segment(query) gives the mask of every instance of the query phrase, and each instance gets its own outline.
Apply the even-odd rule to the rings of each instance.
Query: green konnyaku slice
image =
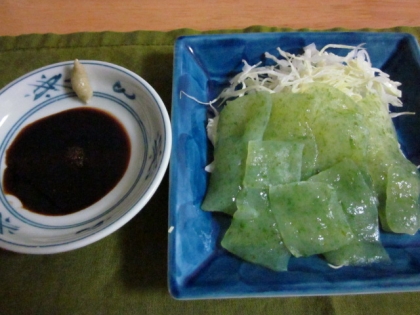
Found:
[[[237,195],[237,210],[234,215],[230,226],[223,238],[221,243],[224,248],[232,253],[245,260],[271,269],[277,271],[286,271],[289,259],[291,255],[284,245],[271,212],[267,195],[269,191],[262,189],[245,188]]]
[[[313,255],[335,250],[345,245],[350,243],[354,236],[344,214],[342,207],[337,198],[335,190],[328,184],[316,182],[301,182],[275,186],[271,186],[269,190],[269,196],[271,207],[284,243],[291,253],[296,257]]]
[[[413,234],[417,232],[418,228],[419,217],[418,213],[419,209],[418,200],[420,193],[419,189],[418,176],[416,168],[403,154],[400,149],[395,129],[386,107],[385,109],[377,96],[371,95],[364,98],[361,102],[361,108],[363,112],[364,124],[368,127],[370,136],[369,144],[366,161],[367,168],[372,179],[373,187],[378,195],[379,203],[379,216],[381,225],[384,230],[399,233]]]
[[[420,222],[419,203],[420,182],[418,173],[416,167],[408,161],[405,162],[401,161],[400,165],[393,165],[389,167],[387,179],[388,181],[386,195],[387,196],[385,210],[386,228],[395,233],[404,233],[413,235],[418,232]]]
[[[313,119],[308,122],[314,134],[318,150],[318,155],[316,165],[317,171],[321,171],[326,169],[339,162],[344,158],[351,158],[358,165],[363,165],[365,158],[368,145],[369,135],[368,129],[364,125],[362,117],[360,113],[360,106],[344,93],[335,88],[325,85],[315,84],[304,92],[311,96],[311,102],[314,109]]]
[[[214,169],[210,177],[208,188],[205,198],[202,204],[202,209],[209,211],[220,211],[228,214],[232,214],[236,211],[235,200],[237,194],[242,184],[245,168],[245,164],[247,153],[247,145],[250,140],[261,140],[271,112],[271,98],[269,94],[264,92],[259,92],[242,98],[238,98],[231,102],[221,111],[217,129],[217,141],[214,153]]]
[[[277,93],[272,95],[272,112],[264,134],[264,140],[293,141],[297,141],[304,144],[302,163],[302,179],[305,179],[315,174],[318,151],[314,135],[308,122],[313,120],[313,115],[314,109],[311,100],[312,96],[308,94],[304,94],[287,92]]]
[[[309,182],[322,182],[330,185],[335,189],[338,199],[342,206],[348,222],[355,236],[353,240],[348,244],[336,250],[323,254],[328,262],[335,265],[363,265],[378,262],[389,261],[389,257],[381,243],[379,237],[379,231],[378,212],[377,207],[378,203],[375,192],[365,181],[363,174],[354,162],[349,159],[344,159],[343,161],[320,173],[310,178]]]
[[[387,178],[389,167],[396,164],[399,164],[401,160],[405,158],[399,149],[399,145],[395,129],[387,109],[385,109],[377,96],[369,95],[360,101],[360,107],[363,118],[364,125],[369,129],[369,143],[366,158],[366,165],[372,180],[374,190],[377,192],[380,203],[384,205],[386,197]]]
[[[268,188],[269,185],[276,185],[299,181],[301,178],[302,152],[304,147],[303,143],[279,141],[250,141],[248,144],[248,150],[244,180],[243,185],[250,188]]]
[[[368,241],[379,241],[379,230],[377,206],[378,202],[374,191],[367,185],[361,172],[355,163],[349,159],[344,160],[310,178],[308,181],[313,182],[322,182],[328,184],[334,188],[337,194],[338,199],[342,205],[348,222],[354,233],[357,239]]]

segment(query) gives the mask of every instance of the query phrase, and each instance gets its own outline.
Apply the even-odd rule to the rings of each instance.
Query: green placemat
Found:
[[[420,314],[420,293],[409,293],[320,297],[247,299],[187,301],[178,301],[171,298],[167,288],[167,242],[168,180],[166,176],[156,194],[138,215],[121,229],[104,239],[87,247],[66,253],[39,256],[16,254],[0,250],[0,314],[224,314],[338,314]],[[112,62],[138,73],[154,87],[170,110],[171,98],[173,55],[173,44],[178,36],[204,33],[188,29],[167,32],[155,32],[141,31],[126,33],[107,32],[99,33],[80,33],[65,35],[46,34],[42,35],[33,34],[16,37],[0,37],[0,88],[27,72],[52,63],[75,59],[92,59]],[[229,30],[206,32],[213,33],[292,31],[288,29],[255,26],[241,30]],[[420,28],[399,27],[374,31],[408,32],[420,39]],[[366,29],[359,31],[373,31]]]

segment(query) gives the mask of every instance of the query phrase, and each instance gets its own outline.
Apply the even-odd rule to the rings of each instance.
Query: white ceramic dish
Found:
[[[90,207],[69,215],[57,216],[40,215],[22,208],[20,201],[15,196],[5,195],[2,182],[0,193],[0,247],[16,252],[38,254],[44,254],[68,251],[88,245],[110,234],[125,224],[143,208],[157,189],[166,171],[169,160],[172,140],[170,122],[166,108],[158,94],[146,81],[134,73],[117,65],[98,61],[81,61],[87,71],[93,90],[93,96],[88,105],[84,105],[76,96],[71,87],[70,76],[73,60],[47,66],[31,72],[12,82],[0,91],[0,173],[2,178],[5,168],[5,157],[7,149],[22,128],[39,119],[65,110],[85,106],[89,106],[104,110],[118,119],[125,127],[131,143],[131,156],[126,172],[116,186],[104,197]]]

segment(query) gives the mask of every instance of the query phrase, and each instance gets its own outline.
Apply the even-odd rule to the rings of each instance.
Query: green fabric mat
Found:
[[[408,293],[320,297],[180,301],[172,299],[167,290],[167,245],[168,177],[166,176],[154,197],[138,215],[121,229],[101,241],[81,249],[65,253],[41,256],[16,254],[0,250],[0,314],[292,314],[338,314],[420,314],[420,293]],[[100,33],[78,33],[66,35],[44,34],[33,34],[14,37],[0,37],[0,88],[27,72],[52,63],[75,59],[92,59],[112,62],[138,73],[154,87],[170,110],[171,98],[173,55],[173,44],[178,36],[204,33],[188,29],[182,29],[169,32],[159,32],[139,31],[127,33],[106,32]],[[259,32],[293,31],[286,29],[256,26],[245,29],[216,31],[206,33]],[[374,31],[408,32],[420,39],[420,28],[401,27]],[[373,31],[367,29],[359,31]]]

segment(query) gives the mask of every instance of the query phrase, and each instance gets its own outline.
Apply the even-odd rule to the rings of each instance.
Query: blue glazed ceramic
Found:
[[[390,75],[392,80],[402,82],[403,109],[420,113],[420,94],[417,89],[420,82],[420,58],[418,44],[413,36],[400,33],[336,32],[293,32],[289,33],[268,33],[194,36],[178,38],[175,48],[172,113],[173,145],[170,168],[169,261],[169,289],[174,298],[181,299],[288,296],[347,294],[412,291],[420,289],[420,235],[411,236],[382,233],[380,237],[392,260],[392,264],[378,264],[366,267],[347,267],[339,269],[331,269],[324,260],[316,256],[291,260],[287,272],[276,272],[246,262],[230,254],[221,247],[220,242],[230,223],[230,218],[221,214],[204,212],[199,208],[206,191],[208,176],[204,169],[209,162],[212,148],[206,137],[206,122],[209,108],[183,95],[181,91],[202,101],[209,101],[216,97],[232,76],[241,70],[243,58],[251,65],[263,60],[263,54],[267,51],[275,55],[277,46],[291,53],[300,53],[304,46],[314,43],[320,48],[327,44],[365,45],[374,67],[378,67]],[[403,152],[415,163],[420,165],[420,115],[395,118],[395,123]],[[338,50],[333,53],[340,54],[347,52]]]

